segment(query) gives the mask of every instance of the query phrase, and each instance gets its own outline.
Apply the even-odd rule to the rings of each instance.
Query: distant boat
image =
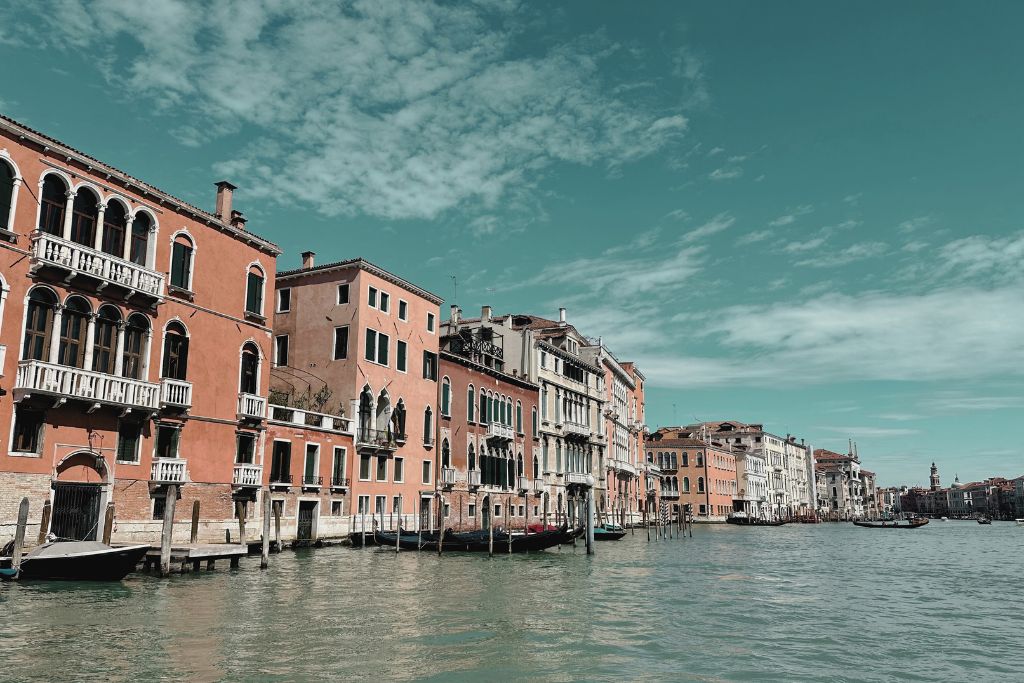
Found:
[[[1024,519],[1016,519],[1015,521],[1017,526],[1024,526]]]
[[[488,552],[492,545],[488,532],[483,530],[468,532],[446,533],[442,542],[439,534],[420,534],[412,532],[405,532],[398,535],[391,533],[375,532],[375,541],[378,546],[393,547],[397,544],[400,549],[413,550],[436,551],[440,542],[444,551]],[[531,552],[538,551],[558,545],[570,543],[579,535],[580,530],[571,530],[564,525],[558,529],[531,534],[509,534],[502,530],[496,530],[493,535],[493,551],[498,552]]]
[[[977,520],[978,524],[985,525],[990,525],[992,522],[991,518],[988,517],[983,515],[984,516],[980,516]]]
[[[754,517],[750,517],[743,513],[735,513],[728,516],[726,520],[727,524],[751,526],[781,526],[786,524],[788,520],[779,520],[773,521]]]
[[[594,541],[610,541],[619,540],[626,535],[626,531],[617,525],[611,524],[605,524],[607,525],[596,527],[594,529]]]
[[[132,572],[150,549],[149,544],[114,547],[95,541],[66,541],[46,543],[36,547],[22,558],[18,579],[88,580],[93,581],[119,581]],[[7,569],[2,574],[4,578],[14,578],[13,571]],[[11,558],[0,558],[9,567]]]
[[[913,518],[906,520],[890,520],[868,521],[853,521],[853,525],[866,528],[882,528],[913,529],[918,528],[928,524],[928,518]]]

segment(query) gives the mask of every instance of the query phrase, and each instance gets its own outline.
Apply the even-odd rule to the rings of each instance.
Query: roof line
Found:
[[[393,283],[406,288],[410,291],[438,305],[444,302],[443,298],[424,289],[360,257],[351,259],[335,262],[309,268],[301,268],[282,271],[278,271],[276,275],[276,281],[295,278],[307,275],[328,272],[354,266],[378,276]]]

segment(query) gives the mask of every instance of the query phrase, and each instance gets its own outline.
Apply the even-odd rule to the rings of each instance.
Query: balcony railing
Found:
[[[532,491],[537,495],[542,494],[546,489],[546,483],[543,477],[539,477],[532,480]]]
[[[524,476],[517,476],[517,486],[518,490],[524,493],[530,490],[530,481],[528,477]]]
[[[164,458],[162,459],[156,459],[152,462],[151,475],[151,481],[155,483],[164,484],[181,484],[189,481],[186,460],[179,458]]]
[[[481,472],[478,470],[469,470],[467,473],[467,483],[470,488],[475,488],[481,486]]]
[[[248,393],[243,392],[239,394],[237,415],[239,419],[252,420],[261,420],[266,416],[267,398]]]
[[[234,464],[232,484],[236,486],[241,487],[260,487],[262,480],[262,466],[250,464]]]
[[[323,483],[323,477],[319,475],[314,475],[304,474],[302,478],[302,488],[320,488]]]
[[[493,438],[509,440],[513,440],[514,436],[512,427],[499,423],[491,422],[488,426],[488,437]]]
[[[391,431],[367,428],[360,428],[357,437],[357,448],[378,451],[393,451],[397,449],[398,445],[398,437]]]
[[[609,462],[609,467],[614,470],[626,473],[636,477],[637,472],[636,468],[626,461],[618,459],[611,459]]]
[[[565,484],[579,484],[584,485],[588,484],[588,473],[570,472],[565,473]]]
[[[291,485],[293,478],[290,472],[276,472],[272,471],[270,477],[269,485],[272,487],[286,487]]]
[[[340,476],[335,476],[331,478],[331,489],[346,489],[350,487],[350,482],[349,478]]]
[[[575,435],[585,437],[589,437],[590,433],[590,428],[583,424],[576,422],[567,420],[563,422],[563,430],[566,435]]]
[[[191,407],[192,391],[192,384],[186,381],[167,378],[161,379],[161,405],[167,407],[187,409]]]
[[[440,470],[440,482],[442,486],[451,487],[455,484],[456,478],[456,472],[454,468],[448,467],[442,467]]]
[[[98,403],[156,410],[159,404],[160,386],[154,383],[35,360],[20,361],[14,388],[24,396],[36,392],[81,399]]]
[[[663,489],[661,493],[661,498],[672,499],[679,499],[679,490]]]
[[[164,281],[163,274],[115,256],[64,239],[54,235],[36,232],[32,238],[32,270],[45,266],[55,267],[68,271],[74,275],[81,275],[90,277],[100,281],[102,285],[115,285],[131,292],[137,292],[159,300],[163,297]]]
[[[349,432],[351,420],[344,417],[273,404],[269,404],[268,408],[269,412],[268,419],[272,421],[303,427],[312,427],[330,431]]]

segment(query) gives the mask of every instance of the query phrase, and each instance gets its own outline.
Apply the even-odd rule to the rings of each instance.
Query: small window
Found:
[[[423,360],[423,377],[437,382],[437,354],[428,351],[424,351]]]
[[[476,512],[476,504],[472,503],[471,502],[468,506],[468,516],[471,518],[475,518]]]
[[[247,283],[245,313],[258,316],[262,316],[263,310],[263,298],[264,278],[261,271],[253,267],[247,275]]]
[[[380,292],[379,297],[379,310],[385,313],[388,313],[390,309],[390,295],[385,292]]]
[[[404,458],[400,457],[394,457],[394,483],[404,483]]]
[[[365,359],[379,364],[388,366],[389,344],[390,339],[388,335],[371,329],[367,329],[365,341]]]
[[[116,455],[117,462],[128,463],[137,463],[139,460],[139,449],[141,438],[141,425],[133,422],[122,422],[119,427]]]
[[[396,367],[399,372],[407,372],[407,343],[398,339],[396,349]]]
[[[374,308],[378,307],[378,289],[372,286],[368,288],[368,303],[369,307]]]
[[[385,456],[378,456],[377,461],[376,474],[375,479],[379,482],[387,481],[387,466],[388,458]]]
[[[502,508],[500,504],[495,504],[494,507],[494,518],[499,520],[502,514]]]
[[[371,456],[367,454],[362,454],[360,460],[360,465],[359,478],[363,481],[370,481],[370,460]]]
[[[191,242],[182,235],[175,239],[172,249],[172,258],[170,280],[170,285],[176,288],[187,291],[191,289],[191,274],[194,250]]]
[[[286,335],[282,335],[275,337],[275,365],[282,367],[287,366],[288,364],[289,337]]]
[[[434,313],[428,312],[426,320],[426,327],[427,331],[432,333],[435,331],[435,327],[436,317]]]
[[[342,283],[337,286],[337,304],[340,305],[349,304],[349,283]]]
[[[255,442],[255,435],[250,433],[237,433],[236,464],[251,464],[254,462]]]
[[[166,509],[166,496],[163,495],[153,497],[153,507],[152,520],[162,520]]]
[[[159,424],[157,427],[155,457],[160,459],[171,458],[177,458],[179,454],[179,443],[180,427],[176,425]]]
[[[451,413],[451,386],[450,381],[446,376],[442,381],[441,404],[441,414],[450,417]]]
[[[432,462],[428,460],[423,461],[422,474],[422,484],[431,484],[431,472]]]
[[[278,302],[277,311],[282,313],[290,311],[291,297],[291,292],[290,288],[278,290]]]
[[[336,500],[331,500],[331,516],[340,516],[343,514],[343,510],[342,506],[344,501]]]
[[[403,321],[408,321],[408,303],[403,300],[399,300],[398,314],[398,318]]]
[[[349,326],[343,326],[334,328],[333,360],[337,360],[346,359],[348,355],[349,335]]]
[[[23,453],[40,453],[42,431],[44,422],[44,412],[22,408],[19,404],[15,410],[15,424],[12,451]]]

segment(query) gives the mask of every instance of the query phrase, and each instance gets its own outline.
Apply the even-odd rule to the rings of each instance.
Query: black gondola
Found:
[[[895,520],[863,521],[853,521],[852,523],[856,526],[864,528],[879,528],[902,529],[913,529],[922,527],[928,524],[928,518],[918,517],[905,520]]]
[[[25,580],[39,579],[101,581],[119,581],[132,572],[150,549],[150,545],[138,545],[114,547],[95,541],[67,541],[46,543],[35,548],[23,557],[18,578]]]
[[[787,524],[789,520],[775,520],[775,521],[745,516],[731,515],[725,520],[728,524],[748,526],[764,526],[775,527]]]
[[[571,543],[578,530],[570,530],[565,525],[559,529],[532,534],[513,534],[510,541],[508,533],[497,529],[493,536],[493,549],[497,552],[508,553],[534,552],[562,544]],[[436,551],[441,540],[440,535],[436,533],[425,533],[405,532],[400,534],[380,532],[375,532],[375,542],[378,546],[393,547],[397,544],[401,550],[415,550]],[[492,544],[487,531],[444,533],[442,551],[487,552]]]

